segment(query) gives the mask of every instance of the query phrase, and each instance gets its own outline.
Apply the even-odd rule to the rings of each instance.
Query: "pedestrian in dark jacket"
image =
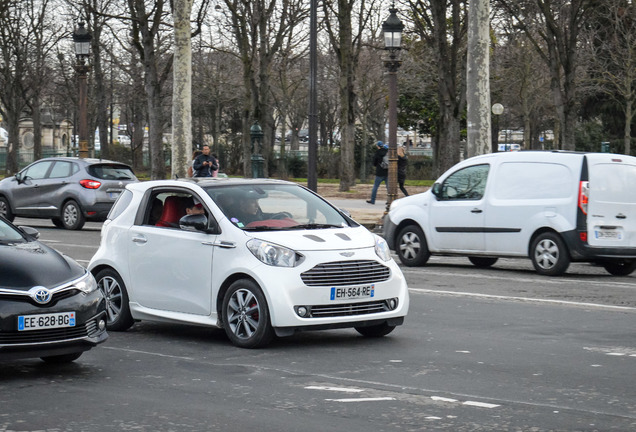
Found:
[[[398,157],[397,166],[398,171],[397,172],[398,184],[400,189],[404,194],[406,196],[410,196],[404,186],[406,178],[406,173],[408,161],[406,151],[406,143],[397,149],[397,153]]]
[[[193,164],[194,177],[212,177],[213,171],[218,170],[218,164],[213,156],[210,155],[210,148],[208,145],[204,145],[202,149],[202,154],[196,157]]]
[[[373,164],[376,168],[375,179],[370,199],[366,201],[367,203],[374,204],[376,199],[377,191],[381,183],[384,182],[387,188],[387,194],[388,192],[388,183],[387,179],[388,175],[388,165],[387,160],[385,156],[388,152],[388,144],[384,144],[382,141],[378,141],[376,145],[377,149],[373,160]]]

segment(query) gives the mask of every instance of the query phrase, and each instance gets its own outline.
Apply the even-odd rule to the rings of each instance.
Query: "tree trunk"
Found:
[[[470,157],[491,152],[490,105],[489,60],[489,0],[476,0],[470,2],[469,9],[468,38],[467,65],[467,133],[466,156]]]
[[[627,100],[626,104],[625,113],[624,139],[624,154],[631,155],[631,125],[633,117],[633,111],[632,109],[633,105],[631,100]]]
[[[174,48],[173,81],[172,134],[172,177],[185,178],[190,163],[192,143],[192,98],[191,94],[192,84],[192,63],[190,18],[192,7],[192,0],[175,0],[173,7],[174,29],[174,37],[175,43]]]
[[[33,149],[34,161],[42,158],[42,122],[40,98],[36,95],[33,100],[32,107],[33,134],[34,136],[34,145]],[[53,129],[54,131],[54,124]]]

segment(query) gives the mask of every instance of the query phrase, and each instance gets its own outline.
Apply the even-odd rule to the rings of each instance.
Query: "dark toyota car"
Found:
[[[80,230],[86,221],[104,221],[114,203],[127,184],[138,181],[131,168],[124,163],[98,159],[84,159],[68,157],[53,157],[39,160],[31,164],[13,176],[0,181],[0,215],[12,222],[16,216],[34,218],[50,218],[57,227],[73,230]]]
[[[81,354],[107,339],[105,300],[92,274],[70,258],[37,241],[38,231],[28,227],[17,228],[0,216],[0,361],[39,357],[50,363],[62,363],[75,361]]]

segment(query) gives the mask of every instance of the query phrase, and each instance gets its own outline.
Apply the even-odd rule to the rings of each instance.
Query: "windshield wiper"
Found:
[[[340,225],[327,224],[307,223],[309,224],[304,224],[296,225],[286,228],[289,229],[315,229],[334,228],[341,228],[344,226]]]
[[[250,231],[273,230],[280,230],[285,229],[287,228],[269,226],[263,225],[258,226],[242,227],[243,230]]]

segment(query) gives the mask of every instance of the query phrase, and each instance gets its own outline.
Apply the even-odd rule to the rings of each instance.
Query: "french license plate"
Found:
[[[45,329],[61,328],[68,327],[74,327],[76,324],[76,317],[75,312],[63,312],[61,313],[57,313],[34,315],[18,316],[18,330],[23,331]]]
[[[622,234],[620,231],[614,230],[595,230],[595,237],[598,239],[612,239],[621,240],[622,238]]]
[[[119,191],[115,192],[108,192],[110,198],[114,200],[114,199],[118,198],[121,193],[122,192]]]
[[[333,300],[348,299],[369,298],[374,297],[374,285],[372,285],[353,287],[332,287],[331,292],[330,299]]]

